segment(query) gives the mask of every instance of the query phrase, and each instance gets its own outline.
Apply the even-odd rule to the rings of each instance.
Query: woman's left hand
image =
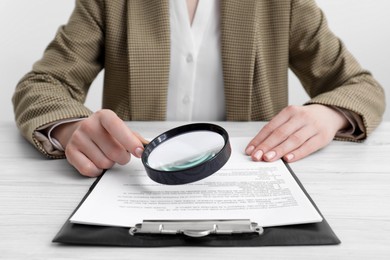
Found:
[[[274,161],[281,158],[288,162],[293,162],[303,158],[329,144],[339,130],[346,128],[349,124],[347,118],[338,111],[332,108],[322,105],[315,104],[304,106],[289,106],[284,109],[262,128],[259,132],[250,142],[246,148],[245,152],[255,161]]]

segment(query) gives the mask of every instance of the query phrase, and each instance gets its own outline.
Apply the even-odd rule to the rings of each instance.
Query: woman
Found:
[[[254,0],[238,1],[197,0],[131,1],[78,0],[74,11],[67,25],[60,28],[55,38],[48,47],[44,56],[18,84],[13,99],[17,123],[25,137],[48,157],[59,158],[64,156],[82,175],[94,177],[117,163],[126,165],[132,155],[139,157],[143,150],[143,138],[126,127],[122,120],[228,120],[232,121],[271,120],[248,144],[245,152],[256,161],[272,161],[282,158],[289,162],[296,161],[325,146],[335,137],[342,140],[364,140],[380,122],[384,111],[384,91],[368,72],[363,69],[328,28],[324,16],[313,0],[258,1]],[[101,69],[105,69],[103,109],[94,113],[83,105],[90,84]],[[311,98],[304,106],[287,106],[287,74],[289,67],[298,77]]]

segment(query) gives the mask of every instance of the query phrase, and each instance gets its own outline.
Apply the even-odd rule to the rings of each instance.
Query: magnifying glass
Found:
[[[231,148],[227,131],[220,126],[214,124],[204,123],[196,123],[180,126],[170,130],[158,136],[146,145],[141,159],[144,166],[149,177],[156,182],[163,184],[174,185],[191,183],[205,178],[211,175],[220,169],[228,160],[231,154]]]

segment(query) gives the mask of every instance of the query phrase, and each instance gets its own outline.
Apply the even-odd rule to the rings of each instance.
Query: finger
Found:
[[[141,141],[137,137],[125,124],[115,113],[107,109],[104,113],[105,114],[97,112],[100,119],[101,124],[113,138],[115,138],[126,150],[130,152],[137,157],[141,157],[143,150],[143,145]]]
[[[69,163],[82,175],[89,177],[96,177],[102,174],[103,170],[97,167],[96,166],[92,161],[87,158],[84,154],[70,146],[68,146],[68,147],[65,151],[66,156]]]
[[[98,162],[94,160],[98,156],[102,157],[103,156],[107,158],[101,158],[105,164],[108,159],[113,164],[108,168],[111,168],[115,162],[116,163],[123,165],[127,164],[130,160],[130,155],[128,151],[103,128],[99,128],[101,129],[91,132],[90,137],[94,143],[97,149],[101,150],[101,154],[96,153],[91,155],[95,158],[92,158],[87,155],[94,162]],[[104,166],[97,164],[100,167],[104,167]],[[103,169],[108,169],[107,167]]]
[[[327,144],[321,135],[317,134],[308,140],[301,146],[300,147],[284,156],[284,160],[288,162],[294,162],[301,159],[318,150],[322,148]]]
[[[290,106],[284,109],[278,114],[260,130],[258,134],[250,141],[245,150],[246,154],[248,155],[252,155],[256,152],[255,149],[256,147],[272,134],[273,131],[281,126],[291,119],[292,115],[293,115],[297,112],[293,111],[296,107]]]
[[[289,135],[287,139],[269,151],[264,154],[263,159],[266,161],[274,161],[286,155],[292,151],[297,149],[301,146],[308,140],[317,134],[317,131],[313,128],[308,126],[304,126],[297,131]]]
[[[256,146],[251,156],[253,161],[259,161],[263,159],[270,160],[274,158],[278,154],[274,150],[277,146],[284,142],[293,134],[303,127],[302,122],[292,118],[283,125],[276,129],[261,143]]]
[[[115,161],[111,160],[94,141],[91,137],[84,133],[81,128],[81,131],[76,131],[73,135],[69,145],[73,146],[75,150],[82,153],[93,163],[94,163],[97,168],[102,169],[108,169],[112,167],[115,163]],[[105,140],[101,137],[100,141],[104,142]],[[92,137],[94,132],[91,132]]]
[[[150,141],[146,139],[137,132],[134,132],[133,130],[133,134],[140,140],[143,145],[146,145],[150,143]]]

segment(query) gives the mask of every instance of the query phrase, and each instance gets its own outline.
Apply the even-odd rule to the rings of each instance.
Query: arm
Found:
[[[115,163],[124,164],[130,160],[130,153],[139,158],[142,153],[144,139],[132,132],[116,114],[109,110],[101,110],[93,113],[83,105],[89,86],[99,72],[103,68],[104,58],[104,4],[102,0],[78,0],[74,11],[67,25],[60,28],[55,38],[50,44],[46,50],[43,58],[33,66],[33,70],[22,79],[16,89],[13,99],[17,124],[25,137],[43,153],[52,158],[60,158],[65,155],[68,161],[72,165],[83,175],[92,177],[100,175],[104,169],[111,168]],[[52,124],[69,118],[86,118],[80,121],[61,124],[52,131],[52,135],[61,145],[66,150],[61,153],[56,152],[49,154],[42,145],[48,140],[39,131]]]
[[[49,156],[36,136],[36,130],[56,121],[68,118],[79,118],[91,116],[92,112],[83,105],[89,86],[103,66],[104,42],[103,38],[104,24],[103,5],[102,1],[96,0],[89,1],[79,0],[67,25],[60,27],[54,39],[47,48],[42,59],[34,65],[32,71],[25,76],[17,85],[13,98],[16,121],[23,135],[43,153]]]
[[[354,112],[361,117],[364,124],[364,129],[362,129],[366,136],[370,134],[381,121],[385,106],[384,95],[384,90],[368,71],[363,69],[352,55],[348,51],[342,41],[333,34],[328,27],[326,19],[321,10],[316,6],[314,1],[308,0],[292,0],[290,40],[290,67],[300,80],[309,95],[312,99],[306,104],[319,104],[333,106]]]
[[[290,67],[298,77],[311,98],[304,107],[289,106],[271,120],[247,146],[246,153],[256,161],[262,160],[271,161],[282,158],[290,162],[298,160],[327,145],[338,133],[337,138],[343,140],[356,140],[367,137],[380,122],[383,114],[385,105],[384,98],[384,91],[373,78],[369,72],[363,69],[346,49],[342,42],[329,30],[324,16],[313,0],[292,0],[291,5],[290,48]],[[357,116],[363,123],[362,129],[358,129],[355,136],[342,135],[340,131],[349,126],[347,119],[340,111],[350,111],[353,116]]]

